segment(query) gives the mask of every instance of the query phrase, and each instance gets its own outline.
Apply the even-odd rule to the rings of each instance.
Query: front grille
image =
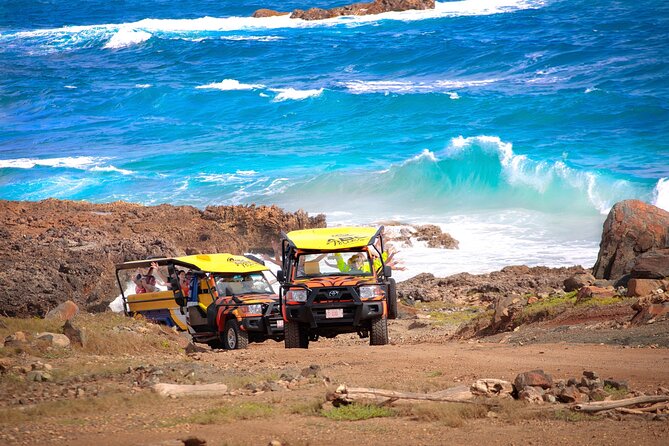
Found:
[[[329,287],[323,288],[316,289],[316,295],[314,299],[314,303],[323,303],[343,301],[350,300],[354,299],[350,288],[344,287],[334,288],[336,287]]]

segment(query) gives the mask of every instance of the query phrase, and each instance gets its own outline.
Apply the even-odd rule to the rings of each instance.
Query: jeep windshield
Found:
[[[220,296],[228,296],[244,294],[273,294],[274,292],[267,280],[261,272],[254,272],[252,273],[230,274],[215,274],[216,287]]]
[[[367,276],[372,275],[368,253],[364,251],[353,251],[351,252],[329,252],[314,254],[305,254],[299,255],[297,261],[295,278],[301,278],[342,275]]]

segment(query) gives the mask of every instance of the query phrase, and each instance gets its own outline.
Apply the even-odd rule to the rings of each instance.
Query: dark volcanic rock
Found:
[[[517,375],[514,381],[514,387],[518,392],[528,386],[535,387],[539,387],[547,390],[553,386],[553,380],[551,375],[541,370],[534,370],[532,371],[524,372]]]
[[[650,279],[661,279],[669,276],[669,249],[658,249],[644,253],[637,257],[631,271],[631,278]]]
[[[652,205],[636,200],[625,200],[613,206],[604,224],[601,243],[597,261],[594,267],[594,277],[602,279],[614,280],[625,283],[636,262],[637,257],[644,253],[669,248],[669,212],[663,210]]]
[[[586,286],[592,285],[596,280],[594,276],[588,272],[576,274],[566,279],[563,283],[565,292],[569,292],[578,290]]]
[[[376,0],[369,3],[355,3],[330,9],[312,8],[306,10],[296,9],[291,13],[290,17],[294,19],[311,20],[320,20],[343,16],[357,16],[378,14],[386,12],[396,12],[410,10],[422,10],[435,8],[435,0]],[[259,9],[253,13],[253,17],[268,17],[287,14],[282,12],[266,9]]]
[[[100,204],[50,199],[38,202],[0,201],[0,225],[5,234],[0,241],[0,314],[8,316],[43,316],[48,310],[69,299],[85,311],[102,308],[119,294],[114,272],[114,265],[129,260],[143,259],[152,256],[178,256],[188,254],[215,252],[229,252],[236,254],[270,248],[272,240],[278,240],[281,231],[325,226],[325,216],[310,217],[303,211],[288,213],[275,206],[211,206],[202,211],[193,207],[164,205],[147,207],[123,202]]]
[[[491,303],[504,296],[544,293],[548,294],[562,289],[564,280],[576,274],[583,274],[587,272],[580,266],[565,268],[531,267],[521,266],[509,266],[499,271],[486,274],[475,275],[467,273],[462,273],[449,276],[445,278],[436,278],[431,274],[425,272],[398,284],[397,288],[399,297],[403,299],[426,301],[443,301],[459,303]]]

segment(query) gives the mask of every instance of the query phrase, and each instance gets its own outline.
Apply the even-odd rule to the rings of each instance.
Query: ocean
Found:
[[[122,200],[151,205],[165,203],[179,205],[268,204],[326,214],[330,225],[369,224],[392,220],[410,224],[437,224],[461,242],[459,251],[432,249],[422,246],[404,247],[399,256],[408,269],[397,273],[399,280],[425,270],[441,276],[462,271],[481,273],[513,264],[558,266],[595,264],[603,222],[610,207],[619,200],[637,198],[669,210],[669,3],[657,0],[626,1],[544,0],[472,0],[437,2],[435,9],[309,22],[282,17],[250,18],[258,7],[285,10],[341,6],[347,1],[303,0],[276,1],[146,0],[33,1],[1,0],[0,5],[0,200],[70,199],[103,202]]]

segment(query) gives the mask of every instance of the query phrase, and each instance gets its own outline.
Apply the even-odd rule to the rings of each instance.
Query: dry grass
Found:
[[[467,420],[474,419],[485,418],[488,410],[485,406],[476,404],[440,403],[427,402],[408,406],[402,406],[400,414],[407,416],[416,421],[438,422],[449,427],[460,427],[464,425]]]
[[[58,320],[34,318],[0,318],[0,336],[6,337],[18,331],[26,332],[30,342],[21,348],[3,349],[2,355],[15,356],[23,352],[42,358],[66,358],[72,356],[76,351],[93,355],[116,355],[132,354],[136,355],[161,353],[176,353],[181,351],[183,341],[178,334],[165,327],[153,324],[145,320],[129,318],[121,314],[107,312],[96,314],[79,314],[73,319],[72,324],[83,332],[85,340],[83,347],[74,345],[69,348],[59,348],[49,347],[46,343],[31,340],[37,332],[45,332],[62,333],[62,321]]]
[[[43,402],[35,405],[6,409],[0,409],[0,425],[15,425],[48,418],[64,424],[78,424],[77,417],[113,411],[122,406],[126,412],[134,411],[149,410],[157,404],[161,404],[160,397],[155,394],[147,392],[133,395],[119,394],[113,394],[101,396],[94,398],[73,399]]]
[[[315,416],[320,414],[322,406],[326,399],[322,397],[320,398],[314,398],[310,400],[304,401],[299,402],[294,404],[289,407],[289,412],[292,414],[296,414],[308,416]]]

